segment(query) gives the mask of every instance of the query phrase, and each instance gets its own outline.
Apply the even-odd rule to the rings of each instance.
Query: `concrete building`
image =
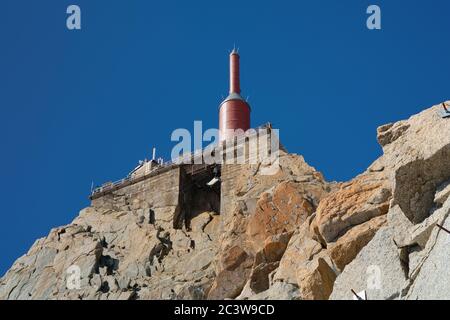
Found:
[[[153,160],[141,162],[128,176],[118,181],[105,183],[101,187],[95,188],[90,196],[93,206],[105,208],[109,205],[115,210],[134,210],[149,216],[151,221],[157,221],[168,227],[178,228],[189,227],[189,221],[198,214],[207,211],[213,211],[219,214],[226,214],[229,210],[231,195],[240,166],[254,164],[274,156],[279,149],[284,150],[270,124],[264,125],[254,129],[250,129],[250,105],[240,96],[239,63],[239,55],[234,49],[230,55],[230,94],[221,104],[219,108],[219,123],[220,141],[213,149],[208,151],[214,156],[214,164],[205,160],[205,153],[195,154],[184,154],[182,163],[175,160],[164,163]],[[209,184],[215,178],[218,183]]]

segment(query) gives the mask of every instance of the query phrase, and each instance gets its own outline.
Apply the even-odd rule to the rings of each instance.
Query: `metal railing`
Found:
[[[174,167],[186,163],[186,160],[189,160],[189,163],[194,163],[195,157],[201,155],[203,150],[196,150],[196,151],[180,156],[176,158],[163,163],[159,164],[152,170],[150,172],[133,176],[134,172],[140,168],[136,169],[126,177],[116,181],[111,182],[107,182],[98,187],[93,189],[90,196],[91,198],[96,197],[101,194],[107,193],[135,183],[144,180],[148,177],[152,176],[161,171],[170,167]],[[252,129],[256,130],[268,128],[271,129],[273,125],[269,122]],[[144,162],[142,166],[146,164],[148,162]]]
[[[107,182],[98,187],[94,188],[91,193],[91,198],[101,194],[107,193],[107,192],[119,189],[125,186],[133,184],[140,181],[144,180],[148,177],[153,176],[164,169],[177,166],[184,163],[188,159],[192,160],[196,153],[191,153],[183,156],[180,156],[172,160],[158,164],[157,164],[155,168],[151,170],[147,173],[139,174],[134,174],[137,169],[126,177],[116,181],[111,182]],[[144,162],[141,167],[147,163],[148,162]]]

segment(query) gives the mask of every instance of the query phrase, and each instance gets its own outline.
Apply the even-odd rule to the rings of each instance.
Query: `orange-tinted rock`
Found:
[[[222,176],[226,176],[222,182],[221,192],[222,196],[220,221],[220,230],[218,240],[218,253],[215,274],[223,276],[224,266],[222,262],[229,249],[236,246],[245,251],[248,256],[247,261],[252,259],[251,269],[254,273],[248,275],[246,288],[251,292],[250,284],[252,279],[258,279],[256,287],[263,288],[267,285],[269,268],[279,261],[285,250],[290,237],[295,229],[314,211],[320,200],[330,191],[330,186],[316,170],[305,162],[302,156],[287,154],[281,151],[279,169],[274,175],[263,175],[261,169],[264,165],[233,165],[222,168]],[[224,290],[217,290],[221,285],[215,284],[214,295]],[[241,269],[237,267],[234,271]],[[224,265],[229,266],[229,262]]]
[[[310,218],[294,233],[289,242],[287,248],[280,261],[280,264],[274,276],[274,281],[281,281],[297,285],[296,271],[299,266],[307,262],[312,260],[314,256],[321,252],[322,248],[321,244],[313,239],[312,238],[309,232],[309,222]]]
[[[221,259],[223,269],[228,270],[233,270],[235,269],[246,260],[248,256],[246,252],[241,248],[239,246],[235,246],[230,249],[226,251],[226,252],[222,257],[222,261]]]
[[[327,300],[330,295],[331,295],[336,275],[334,271],[322,257],[320,257],[300,267],[297,271],[297,280],[301,295],[303,300]]]
[[[269,274],[278,267],[279,262],[273,262],[269,263],[263,263],[253,268],[250,277],[250,287],[254,293],[258,293],[268,289],[269,287]]]
[[[321,201],[317,209],[316,218],[311,228],[319,232],[321,237],[327,242],[332,242],[350,228],[363,223],[373,218],[387,213],[391,196],[389,184],[383,172],[368,172],[361,175],[349,182],[341,185],[340,189],[330,194]]]
[[[266,262],[272,262],[279,261],[284,253],[287,247],[289,241],[292,235],[291,231],[290,233],[284,233],[274,236],[268,237],[265,241],[263,252]]]
[[[338,269],[342,271],[346,265],[350,263],[357,255],[364,246],[373,238],[375,234],[386,222],[386,216],[379,216],[352,228],[335,242],[328,245],[327,250],[329,255]]]
[[[224,269],[218,273],[210,290],[208,294],[208,299],[214,300],[219,299],[234,298],[238,296],[241,292],[245,285],[251,273],[251,268],[253,261],[249,257],[245,255],[246,258],[242,261],[241,261],[244,254],[239,250],[235,249],[232,254],[236,255],[235,264],[228,267],[229,268]],[[235,265],[238,261],[242,262],[238,265]]]
[[[273,192],[273,196],[269,193],[264,193],[257,203],[257,209],[250,219],[247,228],[247,234],[254,247],[256,252],[263,248],[264,242],[268,237],[286,232],[290,232],[305,221],[307,217],[313,213],[314,209],[313,205],[305,198],[304,193],[297,188],[297,183],[291,182],[282,182],[277,186]]]

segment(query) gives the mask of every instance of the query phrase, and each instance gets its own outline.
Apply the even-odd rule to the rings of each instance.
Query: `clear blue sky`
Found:
[[[157,146],[159,155],[169,157],[171,148],[170,133],[176,128],[192,129],[194,120],[204,120],[204,127],[216,127],[218,106],[228,89],[228,54],[234,43],[240,48],[243,95],[250,96],[253,125],[271,121],[280,131],[282,141],[289,151],[301,154],[329,180],[347,180],[364,170],[382,152],[376,141],[376,126],[408,117],[426,107],[449,98],[450,90],[448,76],[450,72],[450,4],[449,0],[415,1],[310,0],[306,1],[135,1],[49,0],[41,1],[5,0],[0,3],[0,106],[1,172],[0,275],[40,237],[47,235],[50,228],[69,223],[88,202],[91,181],[98,183],[123,177],[141,159],[151,156],[151,146]],[[382,31],[369,31],[366,27],[366,7],[376,3],[382,8]],[[78,4],[82,11],[82,31],[66,30],[66,9],[69,4]]]

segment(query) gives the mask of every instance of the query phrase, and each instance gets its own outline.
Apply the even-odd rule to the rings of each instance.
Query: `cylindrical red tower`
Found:
[[[234,136],[239,129],[246,131],[250,128],[250,112],[251,110],[249,104],[241,97],[240,92],[239,65],[239,55],[234,48],[230,55],[230,92],[228,96],[221,104],[219,108],[219,129],[220,141],[226,140]]]

